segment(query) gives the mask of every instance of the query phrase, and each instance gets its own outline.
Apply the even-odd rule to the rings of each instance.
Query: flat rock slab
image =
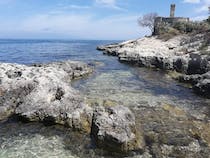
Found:
[[[75,129],[83,130],[90,130],[90,126],[92,118],[92,109],[84,103],[83,99],[77,91],[71,87],[70,82],[72,79],[80,77],[92,72],[92,69],[85,64],[80,62],[64,61],[66,62],[58,62],[47,64],[36,64],[32,66],[20,65],[18,64],[0,63],[0,120],[6,119],[12,115],[17,115],[23,118],[28,121],[39,121],[47,123],[56,123],[65,125],[71,127]]]
[[[96,141],[96,144],[100,147],[110,151],[117,152],[126,152],[136,150],[142,151],[144,147],[144,141],[139,129],[138,131],[136,128],[135,119],[134,115],[127,107],[121,106],[116,106],[114,107],[106,107],[108,108],[101,107],[96,110],[93,116],[92,129],[92,134]]]

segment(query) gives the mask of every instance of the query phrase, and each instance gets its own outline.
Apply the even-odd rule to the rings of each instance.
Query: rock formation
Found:
[[[134,114],[126,107],[117,105],[119,106],[110,107],[106,108],[102,107],[97,109],[93,115],[92,134],[95,139],[98,146],[114,152],[118,151],[119,152],[125,152],[137,150],[143,150],[144,144],[143,136],[141,134],[140,130],[137,130],[136,127]]]
[[[140,131],[136,131],[135,119],[134,114],[129,109],[122,106],[118,106],[107,109],[102,107],[101,110],[93,110],[93,107],[89,107],[85,102],[83,97],[76,90],[71,87],[70,83],[72,79],[84,76],[92,72],[92,68],[83,63],[79,62],[65,61],[67,62],[57,62],[46,64],[35,64],[31,66],[5,63],[0,63],[0,121],[6,119],[11,116],[16,115],[24,121],[31,121],[42,122],[47,125],[56,124],[64,125],[75,130],[91,133],[91,126],[92,128],[92,134],[99,143],[99,147],[102,147],[106,149],[112,149],[116,152],[128,152],[132,150],[138,150],[143,148],[143,139],[140,135]],[[93,111],[95,112],[93,117]]]
[[[208,98],[210,98],[210,71],[206,73],[201,75],[197,74],[193,75],[183,75],[179,77],[179,81],[187,83],[189,83],[193,86],[193,90],[198,94],[204,96]]]
[[[124,42],[117,44],[113,44],[105,46],[100,46],[96,49],[103,51],[105,55],[106,54],[116,56],[118,55],[119,61],[140,66],[146,67],[157,68],[165,70],[172,70],[189,75],[198,74],[202,74],[207,73],[210,69],[210,62],[208,54],[203,54],[200,50],[204,41],[204,34],[198,34],[193,37],[187,36],[188,35],[177,36],[167,41],[160,40],[155,36],[149,37],[145,37],[140,39]],[[204,85],[200,87],[205,87]]]
[[[12,115],[17,115],[27,121],[40,121],[46,123],[56,123],[65,125],[71,127],[75,129],[83,130],[89,129],[91,121],[92,111],[88,105],[84,104],[83,99],[76,90],[73,89],[70,85],[70,81],[74,78],[80,77],[93,71],[92,69],[85,64],[78,62],[67,61],[65,62],[59,62],[48,64],[37,64],[32,66],[28,66],[15,64],[1,63],[0,67],[0,120],[5,119]]]

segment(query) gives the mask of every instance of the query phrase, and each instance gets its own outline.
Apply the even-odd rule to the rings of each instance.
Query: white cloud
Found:
[[[87,12],[87,10],[92,8],[92,6],[84,5],[75,5],[73,4],[69,5],[60,3],[60,4],[50,11],[47,13],[50,15],[65,14],[65,13],[73,10],[76,11],[74,10],[79,11],[86,10]]]
[[[198,21],[206,19],[208,16],[208,12],[210,4],[210,0],[183,0],[184,3],[189,3],[194,4],[196,8],[194,9],[194,13],[192,13],[196,15],[193,17],[192,16],[192,20],[197,20],[195,21],[200,20]]]
[[[210,0],[204,0],[200,2],[200,5],[196,10],[197,13],[202,13],[206,12],[207,13],[208,12],[208,8],[210,5]]]
[[[102,7],[106,7],[118,10],[124,10],[124,9],[118,6],[116,0],[95,0],[96,4]]]
[[[4,38],[4,36],[10,38],[14,37],[21,38],[46,38],[51,37],[56,38],[95,39],[129,39],[138,38],[146,34],[151,33],[146,28],[140,28],[137,24],[138,15],[128,15],[126,14],[118,15],[97,19],[97,16],[91,11],[96,7],[105,7],[117,10],[124,10],[117,5],[119,5],[116,0],[94,0],[93,4],[89,6],[75,5],[72,4],[68,5],[62,3],[51,10],[44,13],[39,14],[35,15],[29,15],[21,19],[15,20],[10,19],[4,20],[4,23],[0,23],[0,31],[0,37]],[[77,10],[76,12],[70,10]]]
[[[207,19],[207,16],[203,15],[199,15],[201,16],[192,17],[191,20],[194,21],[201,21]]]
[[[201,6],[196,9],[197,14],[198,13],[207,12],[208,11],[208,7],[210,7],[206,4],[205,4]]]
[[[210,0],[204,0],[205,3],[210,5]]]
[[[66,5],[68,6],[64,6],[63,9],[87,9],[92,8],[90,6],[86,6],[76,5]]]
[[[109,5],[112,6],[116,4],[116,0],[96,0],[96,3],[105,5]]]
[[[194,4],[202,2],[199,0],[185,0],[182,2],[187,3],[193,3]]]
[[[7,26],[4,23],[4,27],[6,27],[8,32],[13,35],[19,33],[17,34],[22,34],[21,37],[30,38],[31,36],[41,38],[53,37],[66,38],[94,39],[130,39],[137,38],[144,35],[149,33],[149,29],[141,28],[137,25],[137,20],[138,16],[134,15],[120,15],[98,19],[94,19],[94,15],[88,15],[84,14],[76,15],[71,13],[65,14],[45,14],[33,16],[27,19],[22,20]],[[0,34],[4,32],[4,30],[1,30]],[[11,26],[16,26],[15,28]],[[0,27],[2,27],[1,23]]]

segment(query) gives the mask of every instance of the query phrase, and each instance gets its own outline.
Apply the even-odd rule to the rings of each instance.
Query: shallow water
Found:
[[[96,46],[102,44],[111,43],[114,41],[85,41],[45,40],[0,40],[0,61],[5,62],[13,62],[26,64],[64,60],[68,59],[84,61],[88,63],[93,63],[96,65],[94,74],[83,79],[72,82],[72,86],[79,90],[87,99],[87,102],[96,102],[100,104],[106,100],[116,103],[122,104],[129,107],[134,110],[136,115],[140,115],[140,110],[144,107],[160,107],[167,104],[179,107],[183,109],[193,117],[199,120],[209,120],[209,109],[210,101],[195,95],[191,90],[173,80],[164,72],[155,70],[135,67],[118,62],[116,58],[102,55],[102,53],[95,50]],[[25,124],[18,122],[10,121],[5,123],[0,123],[0,157],[6,158],[27,157],[93,157],[100,157],[107,154],[102,151],[95,149],[89,136],[85,136],[61,127],[57,126],[46,127],[38,123],[33,123]]]
[[[106,64],[102,66],[97,68],[95,74],[91,77],[77,81],[72,84],[75,88],[80,90],[88,100],[92,101],[96,100],[100,103],[105,100],[109,100],[115,102],[120,103],[126,106],[136,109],[140,106],[151,107],[158,107],[167,104],[180,107],[189,112],[197,118],[201,118],[208,117],[209,108],[210,100],[202,98],[196,95],[189,89],[184,87],[184,85],[177,82],[164,72],[150,69],[129,66],[129,68],[121,69],[116,69],[105,71],[103,67],[107,66]],[[125,67],[128,65],[124,65]]]

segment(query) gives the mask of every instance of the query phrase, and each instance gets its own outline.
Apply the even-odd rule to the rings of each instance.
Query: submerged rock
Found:
[[[79,62],[65,61],[67,62],[58,62],[47,64],[43,64],[28,66],[16,64],[0,63],[0,120],[5,119],[14,114],[19,116],[26,121],[40,121],[49,124],[55,124],[53,123],[61,124],[80,130],[90,130],[92,115],[92,109],[84,103],[83,99],[77,91],[70,86],[70,81],[75,78],[80,77],[92,72],[92,69],[83,63]]]
[[[108,107],[106,108],[102,107],[96,110],[93,116],[92,129],[92,134],[96,141],[96,144],[100,147],[110,151],[119,152],[125,152],[136,150],[143,150],[144,146],[144,141],[140,131],[136,127],[134,114],[126,107],[122,106],[115,106],[113,107]]]

